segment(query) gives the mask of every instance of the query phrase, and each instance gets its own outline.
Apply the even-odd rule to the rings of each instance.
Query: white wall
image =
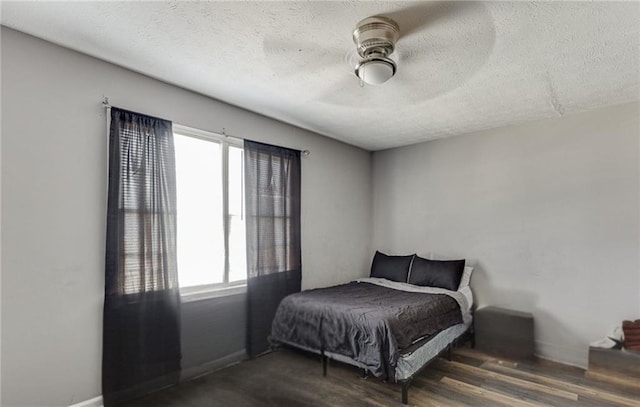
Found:
[[[219,131],[224,127],[229,134],[299,149],[310,149],[311,155],[302,162],[302,219],[303,289],[344,282],[367,273],[370,260],[371,210],[370,153],[158,81],[2,27],[2,126],[2,406],[65,406],[101,394],[101,355],[106,196],[106,147],[105,112],[101,105],[103,95],[109,96],[113,105],[169,119],[181,124],[210,131]]]
[[[471,283],[479,305],[488,304],[534,312],[537,352],[543,357],[581,366],[586,366],[588,343],[603,336],[624,318],[640,318],[639,215],[639,106],[633,103],[566,117],[450,138],[374,153],[373,167],[374,199],[374,247],[394,253],[434,254],[436,258],[465,258],[477,267]]]

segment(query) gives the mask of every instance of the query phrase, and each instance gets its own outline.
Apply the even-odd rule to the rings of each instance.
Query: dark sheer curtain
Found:
[[[175,382],[179,376],[181,354],[179,330],[179,290],[177,276],[176,243],[176,201],[175,160],[172,127],[172,122],[118,109],[112,107],[109,141],[109,168],[107,221],[102,381],[104,403],[108,406],[140,395]]]
[[[244,140],[246,215],[247,277],[248,316],[247,325],[247,350],[250,356],[256,356],[268,350],[268,339],[271,329],[271,324],[278,305],[286,295],[301,291],[301,236],[300,215],[301,173],[300,151]]]

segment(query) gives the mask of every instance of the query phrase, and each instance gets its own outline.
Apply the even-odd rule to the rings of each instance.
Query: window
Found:
[[[230,140],[223,136],[174,125],[174,137],[176,164],[177,202],[177,254],[179,283],[183,294],[193,293],[244,285],[246,278],[246,244],[245,240],[243,152],[242,143]]]

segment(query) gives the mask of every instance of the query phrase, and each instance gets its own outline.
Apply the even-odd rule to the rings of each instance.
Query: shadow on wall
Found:
[[[581,335],[576,331],[569,329],[569,324],[560,320],[554,314],[542,309],[537,308],[532,311],[534,316],[534,332],[537,332],[535,344],[535,348],[536,355],[545,359],[553,360],[583,368],[586,368],[588,363],[588,354],[589,344],[585,342],[575,346],[576,342],[580,340]],[[553,343],[546,341],[541,338],[543,333],[553,333]]]
[[[522,289],[507,289],[499,287],[489,276],[481,262],[470,263],[475,265],[470,285],[474,295],[474,310],[488,305],[514,310],[532,313],[534,320],[535,354],[540,357],[585,368],[587,364],[588,352],[588,344],[584,343],[577,347],[569,345],[576,343],[576,338],[580,338],[578,333],[568,328],[568,324],[563,322],[547,310],[538,307],[538,294]],[[543,339],[553,335],[553,342]]]
[[[470,261],[469,263],[474,265],[474,269],[471,280],[470,285],[474,295],[474,309],[490,305],[520,311],[529,312],[533,312],[538,301],[538,296],[533,292],[522,290],[507,289],[501,288],[491,281],[481,262],[474,262]]]

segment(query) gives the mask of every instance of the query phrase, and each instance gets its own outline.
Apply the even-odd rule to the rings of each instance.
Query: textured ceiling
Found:
[[[162,2],[2,2],[2,24],[206,95],[371,150],[376,150],[537,119],[552,117],[640,99],[640,3],[586,2],[419,2]],[[357,21],[375,14],[389,15],[399,23],[402,34],[393,57],[398,63],[398,74],[382,86],[360,86],[352,71],[355,47],[350,36]]]

